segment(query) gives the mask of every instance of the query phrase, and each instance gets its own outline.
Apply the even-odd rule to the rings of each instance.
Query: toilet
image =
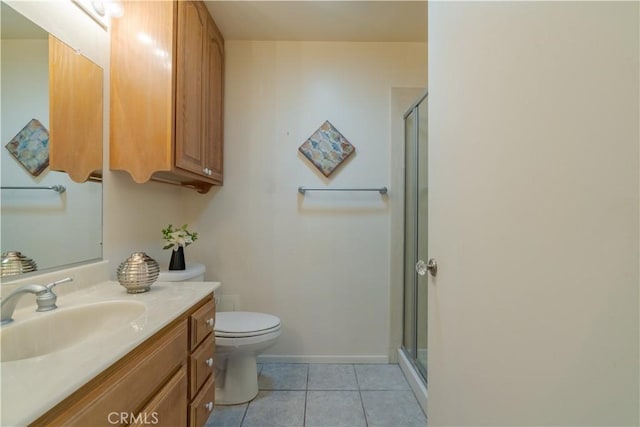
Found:
[[[249,312],[234,311],[230,312],[217,312],[215,326],[216,348],[216,365],[219,371],[216,381],[215,404],[229,405],[247,402],[253,399],[258,393],[258,379],[256,359],[258,355],[275,344],[281,332],[279,317],[268,314]]]
[[[215,330],[216,354],[216,379],[215,404],[230,405],[244,403],[253,399],[258,393],[257,355],[274,345],[281,332],[280,318],[269,314],[238,311],[216,312]],[[204,281],[205,266],[197,263],[189,263],[185,270],[161,271],[157,281],[167,282],[196,281]]]
[[[204,281],[205,267],[203,264],[197,263],[187,263],[185,270],[161,270],[157,279],[157,281],[162,282],[171,282],[194,281]]]

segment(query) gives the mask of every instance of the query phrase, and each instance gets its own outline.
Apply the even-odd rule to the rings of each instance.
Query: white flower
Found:
[[[164,249],[172,248],[176,250],[180,247],[185,247],[197,240],[197,233],[193,232],[188,232],[186,224],[178,229],[173,229],[173,226],[170,224],[167,228],[162,230],[163,234],[163,238],[167,243],[164,247]]]

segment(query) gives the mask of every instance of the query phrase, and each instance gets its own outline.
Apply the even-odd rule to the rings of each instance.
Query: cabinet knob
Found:
[[[205,407],[210,413],[213,409],[213,402],[209,401],[211,402],[208,402],[205,406]]]
[[[213,358],[210,358],[205,361],[205,362],[207,366],[211,367],[213,366],[213,362],[214,362]]]
[[[206,324],[211,327],[213,328],[214,324],[214,319],[212,318],[210,318],[206,320]]]

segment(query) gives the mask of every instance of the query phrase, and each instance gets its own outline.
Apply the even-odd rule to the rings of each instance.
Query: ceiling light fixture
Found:
[[[112,18],[118,18],[123,16],[124,10],[122,3],[118,0],[72,0],[76,5],[105,29],[109,26],[110,20]]]

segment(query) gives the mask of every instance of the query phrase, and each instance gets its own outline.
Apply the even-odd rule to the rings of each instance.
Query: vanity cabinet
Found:
[[[215,321],[215,304],[212,296],[208,296],[187,312],[171,323],[34,422],[32,426],[101,426],[124,425],[150,425],[173,427],[185,426],[196,427],[204,426],[214,404],[215,380],[213,359],[215,350],[215,335],[212,328]],[[194,341],[192,337],[199,337],[199,342]]]
[[[223,93],[224,39],[202,1],[171,1],[166,2],[124,2],[124,16],[114,21],[112,27],[111,66],[110,169],[127,171],[135,182],[142,183],[151,180],[172,183],[194,188],[204,194],[214,185],[223,185]]]

